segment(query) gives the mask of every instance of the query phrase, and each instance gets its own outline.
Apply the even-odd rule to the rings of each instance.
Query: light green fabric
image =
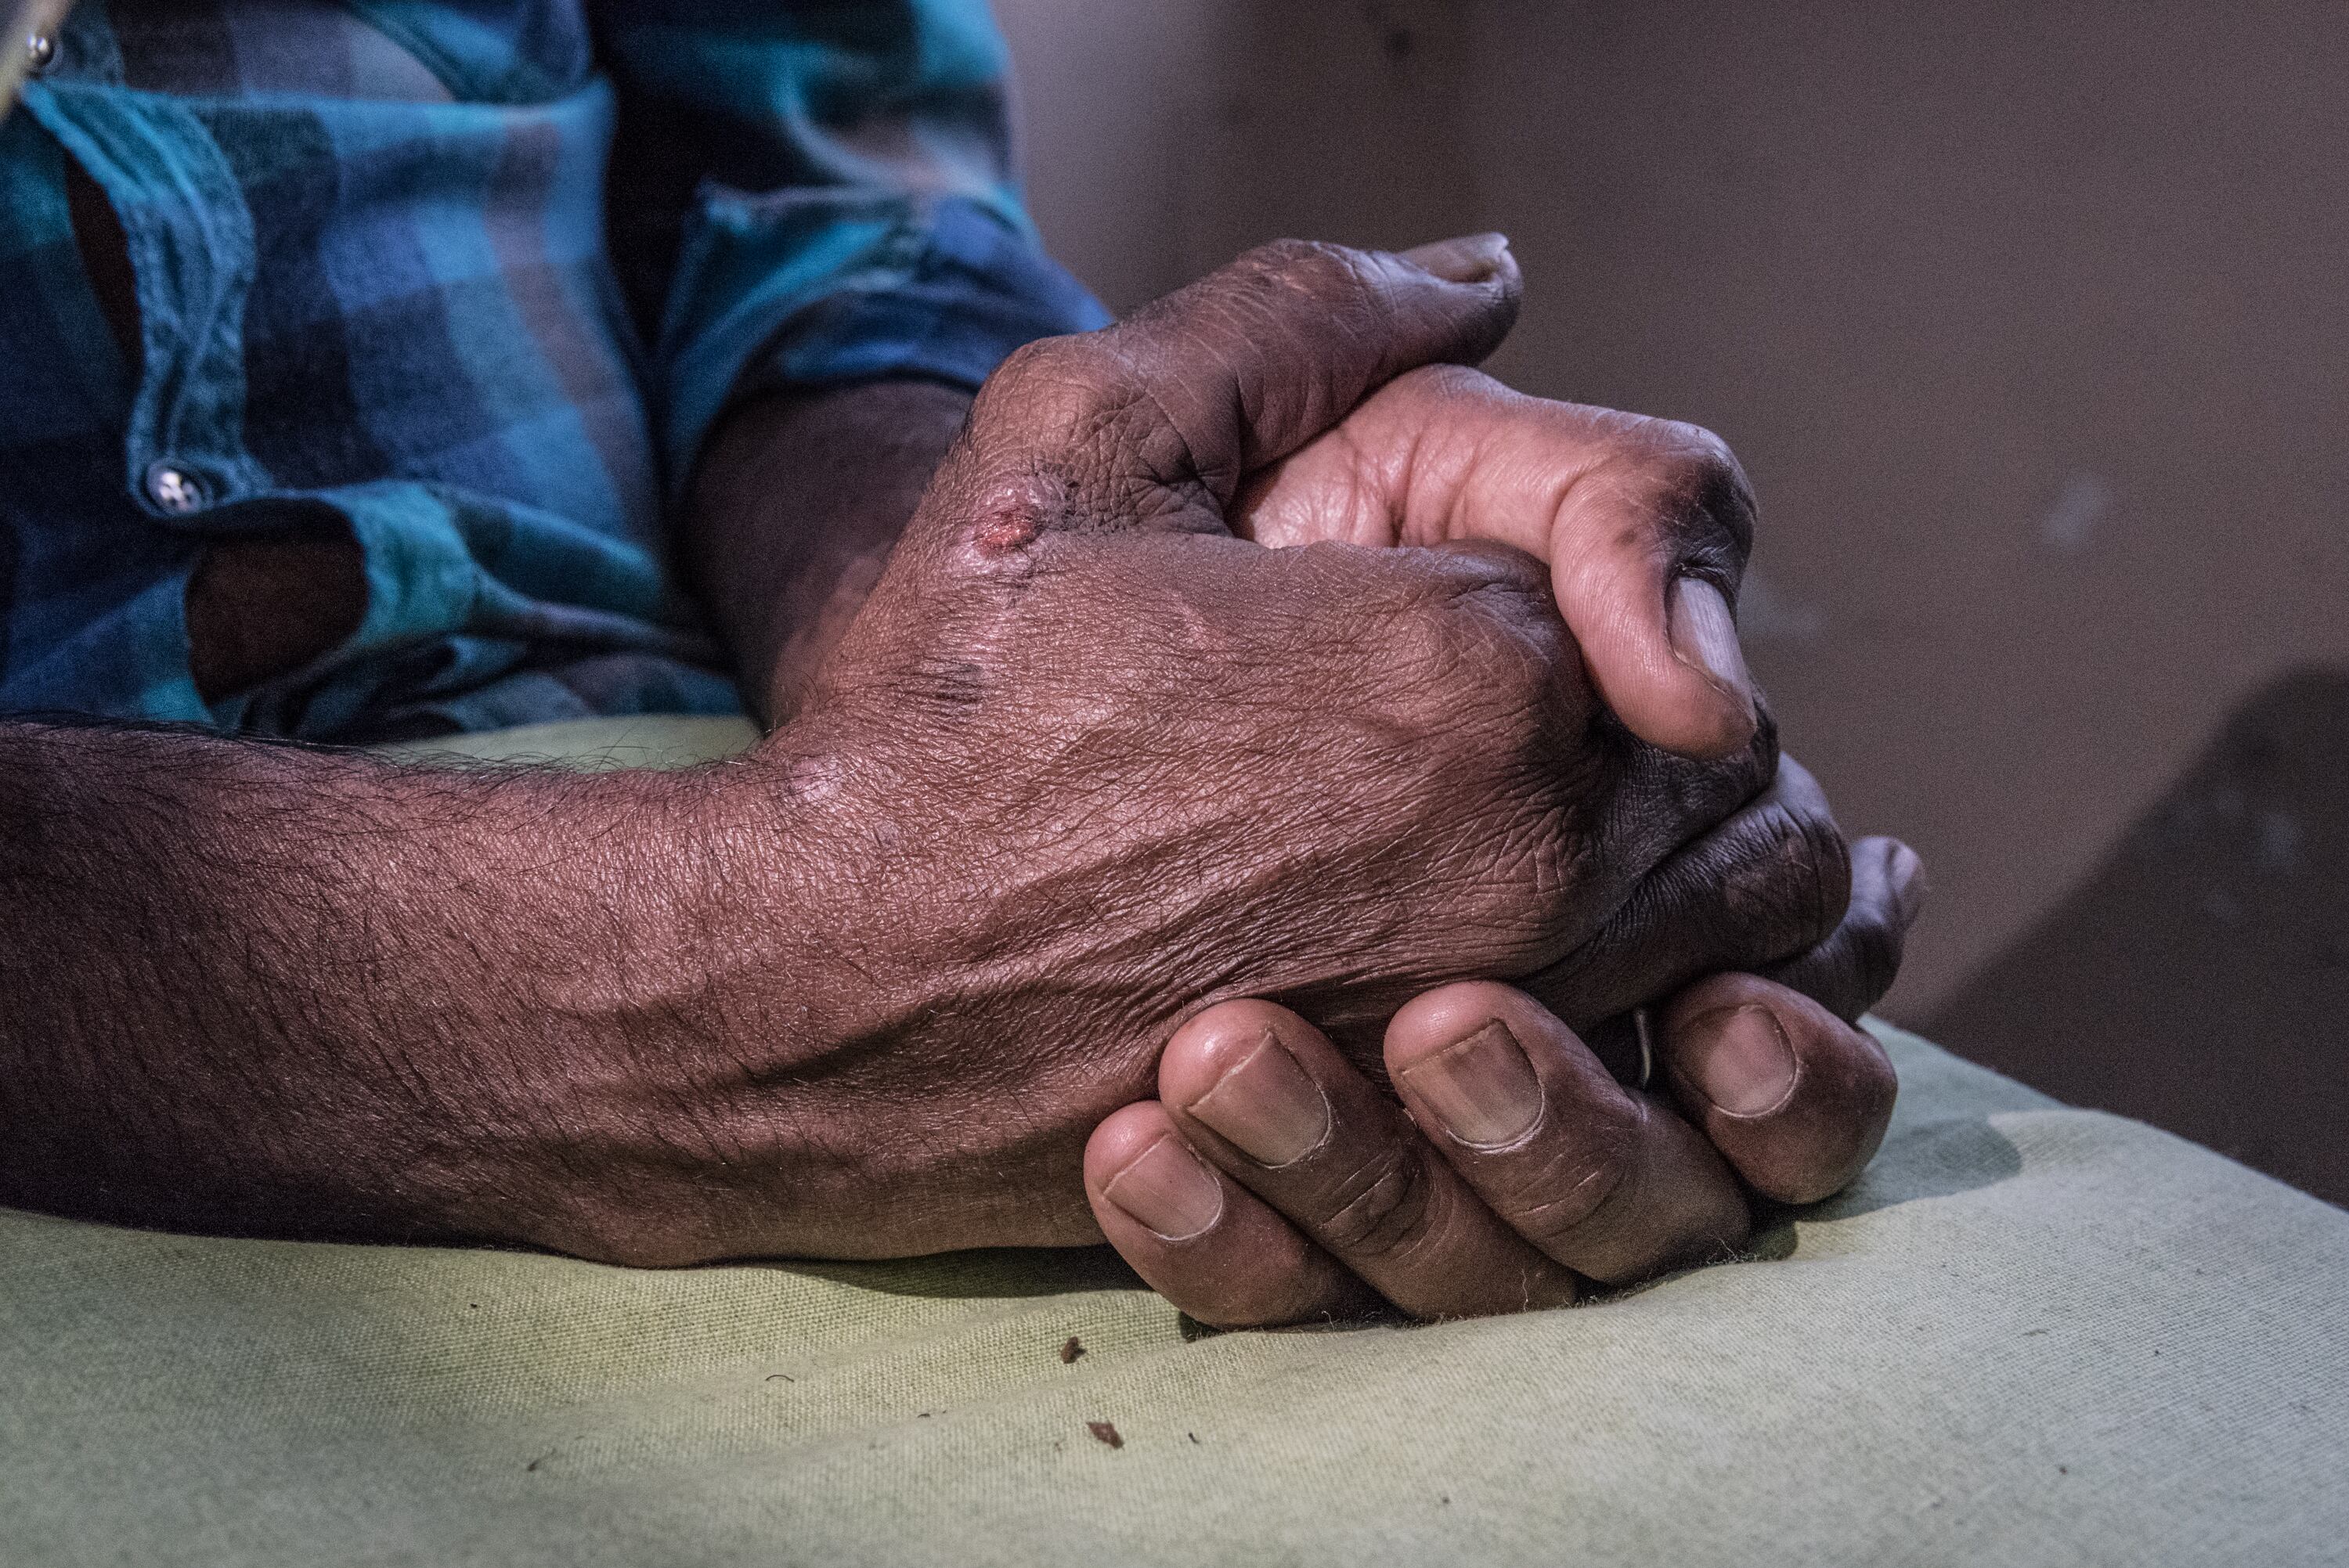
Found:
[[[1765,1232],[1757,1261],[1700,1271],[1574,1310],[1424,1327],[1209,1336],[1192,1328],[1102,1253],[972,1255],[893,1264],[761,1264],[651,1274],[503,1253],[186,1239],[0,1212],[0,1563],[765,1564],[1474,1563],[2303,1563],[2349,1560],[2349,1215],[2146,1126],[2071,1109],[1887,1028],[1904,1088],[1886,1150],[1850,1193]],[[1123,1446],[1097,1441],[1087,1423],[1112,1422]]]
[[[403,760],[460,765],[471,762],[504,764],[549,763],[591,772],[638,768],[680,768],[735,756],[754,744],[760,733],[750,719],[734,717],[647,716],[553,722],[484,733],[459,735],[381,748],[382,754]]]

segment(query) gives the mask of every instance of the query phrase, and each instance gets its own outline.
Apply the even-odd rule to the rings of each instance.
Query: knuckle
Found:
[[[1904,954],[1905,933],[1897,920],[1883,909],[1857,910],[1846,922],[1843,934],[1850,947],[1850,966],[1853,989],[1852,1012],[1863,1011],[1889,992],[1899,972]]]
[[[1432,763],[1424,795],[1439,813],[1440,841],[1452,848],[1444,861],[1461,872],[1450,923],[1455,934],[1473,930],[1495,944],[1490,961],[1513,965],[1546,963],[1564,951],[1560,942],[1587,919],[1596,841],[1578,803],[1597,795],[1589,771],[1598,762],[1570,742],[1570,714],[1556,695],[1559,673],[1542,649],[1504,630],[1456,614],[1426,621],[1406,640],[1397,673],[1414,733],[1433,739],[1408,749]]]
[[[1609,1227],[1611,1216],[1621,1212],[1635,1201],[1639,1150],[1648,1112],[1639,1101],[1626,1094],[1592,1109],[1573,1137],[1551,1139],[1545,1155],[1515,1178],[1499,1205],[1510,1226],[1542,1251],[1554,1253]]]
[[[1464,573],[1438,582],[1387,621],[1380,638],[1380,678],[1437,728],[1468,732],[1483,757],[1520,758],[1550,740],[1556,694],[1562,685],[1562,662],[1569,654],[1553,612],[1545,617],[1546,589],[1524,580],[1506,562],[1495,562],[1496,570]]]
[[[1709,428],[1685,421],[1658,420],[1659,439],[1675,454],[1679,468],[1692,478],[1708,482],[1744,482],[1743,469],[1727,441]]]
[[[1527,808],[1512,801],[1508,820],[1495,821],[1495,812],[1476,824],[1474,844],[1461,848],[1453,858],[1460,872],[1444,903],[1452,966],[1464,972],[1527,976],[1546,970],[1589,937],[1594,925],[1591,890],[1603,882],[1609,867],[1593,836],[1577,830],[1567,810],[1557,806]]]
[[[1343,332],[1359,329],[1375,317],[1389,291],[1382,273],[1370,253],[1331,242],[1291,238],[1274,241],[1248,252],[1237,266],[1237,280],[1245,286],[1302,297],[1325,315],[1330,324]]]
[[[1382,1150],[1364,1161],[1329,1191],[1325,1219],[1317,1230],[1323,1243],[1342,1256],[1359,1260],[1390,1257],[1402,1251],[1425,1233],[1433,1198],[1433,1184],[1425,1156],[1405,1143]]]
[[[1281,237],[1259,244],[1244,253],[1237,264],[1240,269],[1263,273],[1278,273],[1300,268],[1310,263],[1330,247],[1327,242],[1291,237]]]
[[[1699,560],[1716,564],[1741,563],[1752,549],[1756,505],[1751,483],[1728,443],[1707,428],[1677,421],[1653,420],[1642,433],[1646,464],[1651,475],[1659,516],[1670,531],[1698,547]],[[1728,561],[1709,562],[1707,552],[1729,556]]]
[[[981,401],[1018,399],[1034,389],[1038,383],[1068,379],[1077,356],[1068,337],[1050,337],[1033,340],[1015,349],[1003,359],[983,385]]]
[[[1825,940],[1840,925],[1850,907],[1851,863],[1849,844],[1832,820],[1814,813],[1795,812],[1797,843],[1789,847],[1796,863],[1809,872],[1811,916],[1817,940]]]
[[[1537,950],[1546,945],[1556,945],[1566,934],[1580,934],[1578,925],[1586,919],[1591,889],[1606,875],[1606,859],[1592,835],[1579,830],[1566,810],[1557,810],[1539,814],[1530,829],[1531,841],[1525,862],[1530,895],[1524,907],[1524,917],[1530,922],[1526,945]]]
[[[1123,367],[1095,335],[1071,335],[1035,340],[1012,352],[983,384],[972,414],[973,428],[999,428],[1007,425],[1023,431],[1065,434],[1097,423],[1105,408],[1129,401]]]
[[[1240,265],[1243,271],[1295,286],[1344,289],[1368,285],[1367,257],[1361,252],[1330,242],[1283,237],[1257,246],[1243,255]]]
[[[1827,941],[1842,923],[1849,905],[1850,864],[1848,845],[1831,820],[1816,813],[1780,807],[1767,814],[1768,839],[1748,875],[1766,892],[1757,901],[1784,909],[1790,938],[1799,938],[1798,947],[1808,947]]]
[[[1551,740],[1553,698],[1559,681],[1557,639],[1529,615],[1524,614],[1525,595],[1506,587],[1495,587],[1471,600],[1472,614],[1447,617],[1443,655],[1445,674],[1478,694],[1480,699],[1471,712],[1482,715],[1501,756],[1522,757]]]
[[[1386,633],[1381,639],[1381,660],[1386,676],[1408,691],[1448,687],[1465,650],[1457,617],[1445,606],[1424,600],[1406,605],[1388,621]]]
[[[1452,654],[1459,673],[1477,680],[1481,686],[1536,707],[1570,684],[1580,659],[1559,615],[1547,573],[1534,559],[1516,551],[1495,548],[1441,552],[1442,576],[1425,613],[1432,622],[1432,633]]]
[[[1773,964],[1826,944],[1842,923],[1848,900],[1848,852],[1832,821],[1777,804],[1755,812],[1690,868],[1697,884],[1713,884],[1720,962],[1734,968]]]

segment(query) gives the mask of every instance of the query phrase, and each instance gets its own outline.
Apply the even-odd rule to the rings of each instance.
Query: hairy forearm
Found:
[[[740,769],[677,775],[434,770],[347,754],[132,729],[0,724],[0,1202],[140,1222],[274,1233],[503,1238],[598,1250],[585,1187],[672,1158],[696,1130],[665,1115],[677,1079],[705,1071],[711,1040],[748,1032],[785,1065],[830,1016],[820,944],[802,939],[807,890],[777,885],[802,836],[784,808]],[[755,963],[773,985],[729,988],[726,977]]]
[[[898,799],[840,734],[790,725],[747,760],[683,774],[450,769],[188,732],[0,721],[0,1203],[209,1231],[514,1240],[639,1263],[774,1249],[847,1253],[921,1243],[918,1216],[882,1241],[855,1200],[870,1154],[897,1158],[856,1075],[875,1045],[920,1031],[958,961],[928,871],[875,881]],[[743,409],[713,449],[685,543],[724,626],[779,717],[864,598],[969,401],[938,386],[895,383]],[[951,1215],[940,1215],[936,1244],[958,1244]],[[1011,1182],[989,1201],[1019,1208]]]
[[[969,396],[940,384],[890,380],[799,397],[769,396],[736,410],[716,435],[698,475],[683,524],[686,561],[706,604],[732,651],[748,700],[770,722],[781,722],[796,709],[811,677],[861,605],[970,408]]]

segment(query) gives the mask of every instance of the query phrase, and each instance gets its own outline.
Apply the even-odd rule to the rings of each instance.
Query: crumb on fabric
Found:
[[[1105,1421],[1087,1421],[1087,1428],[1092,1436],[1098,1441],[1113,1449],[1123,1449],[1124,1440],[1112,1422]]]
[[[1071,1336],[1061,1347],[1059,1353],[1060,1360],[1065,1365],[1071,1364],[1087,1352],[1079,1336]]]

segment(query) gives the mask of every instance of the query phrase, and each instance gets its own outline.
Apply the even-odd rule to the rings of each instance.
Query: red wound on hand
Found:
[[[974,529],[973,542],[982,552],[992,555],[1007,554],[1023,548],[1033,542],[1041,531],[1040,524],[1032,508],[1021,502],[1009,502],[991,511],[980,519]]]

